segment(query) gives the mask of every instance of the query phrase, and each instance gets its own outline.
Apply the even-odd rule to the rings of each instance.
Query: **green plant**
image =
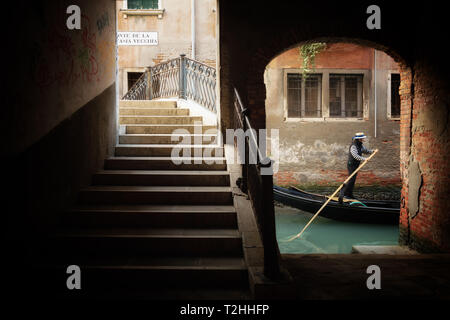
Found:
[[[303,71],[302,76],[303,80],[305,80],[310,72],[315,70],[315,59],[318,54],[322,51],[326,49],[326,43],[323,43],[319,42],[317,43],[310,43],[303,45],[299,48],[300,56],[300,57],[303,61]]]

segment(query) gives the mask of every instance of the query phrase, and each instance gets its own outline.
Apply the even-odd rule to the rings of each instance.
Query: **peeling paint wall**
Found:
[[[408,204],[410,216],[411,219],[415,218],[415,217],[419,211],[419,205],[420,193],[423,182],[423,180],[419,164],[411,159],[410,162],[408,175],[409,177],[408,190],[409,188],[409,199]]]
[[[408,109],[410,118],[410,131],[405,133],[405,138],[410,144],[409,152],[405,154],[405,164],[402,170],[406,181],[402,192],[407,205],[402,210],[401,228],[402,232],[401,241],[422,252],[449,251],[450,245],[450,205],[448,200],[450,191],[450,168],[447,149],[448,151],[450,143],[450,101],[448,87],[440,78],[437,69],[431,68],[429,64],[421,63],[416,66],[416,72],[413,78],[414,84],[414,97]]]
[[[302,68],[298,47],[285,52],[272,60],[266,68],[265,81],[267,93],[266,102],[266,124],[268,129],[280,129],[280,161],[279,174],[274,182],[281,184],[300,184],[336,182],[347,177],[346,166],[348,154],[348,149],[356,132],[364,132],[367,136],[365,144],[368,148],[374,149],[378,148],[379,152],[376,156],[363,170],[370,174],[360,173],[357,184],[400,184],[399,121],[389,119],[387,113],[387,88],[389,72],[398,72],[398,66],[388,55],[382,52],[377,51],[377,137],[374,136],[374,102],[373,49],[353,44],[338,43],[329,45],[327,49],[318,55],[316,59],[316,73],[321,73],[321,70],[340,69],[367,70],[367,85],[363,93],[363,101],[367,109],[363,120],[342,119],[342,120],[303,121],[284,118],[285,112],[284,82],[283,75],[284,69]],[[286,175],[292,176],[289,180]]]

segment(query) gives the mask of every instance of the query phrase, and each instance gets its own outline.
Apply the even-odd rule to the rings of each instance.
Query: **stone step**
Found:
[[[154,257],[135,259],[99,259],[95,260],[77,261],[78,265],[82,271],[82,291],[121,291],[123,295],[126,291],[139,289],[144,290],[159,288],[188,288],[192,289],[197,288],[214,288],[241,289],[248,288],[248,272],[244,259],[240,257]],[[60,259],[53,264],[40,264],[40,269],[44,271],[40,275],[48,275],[51,283],[66,283],[67,277],[66,269],[73,261]]]
[[[217,127],[213,125],[205,125],[183,124],[163,124],[143,125],[139,125],[133,124],[131,125],[126,125],[126,134],[173,134],[177,129],[176,134],[200,134],[204,133],[211,134],[217,134]]]
[[[237,218],[234,206],[229,205],[213,206],[204,205],[200,206],[178,205],[85,205],[75,207],[70,211],[64,214],[63,224],[80,227],[130,227],[175,228],[237,228]]]
[[[159,157],[180,157],[180,155],[186,157],[194,156],[199,157],[204,156],[209,157],[220,156],[224,155],[223,147],[214,145],[170,145],[158,144],[140,145],[132,144],[128,145],[120,144],[115,147],[115,156],[123,156],[136,157],[141,156],[146,157],[150,157],[154,156]]]
[[[124,108],[128,107],[133,108],[177,108],[177,102],[175,101],[169,101],[149,100],[120,100],[119,104],[120,108]]]
[[[201,116],[120,116],[120,124],[124,125],[129,124],[197,124],[201,125],[203,120]]]
[[[161,204],[184,205],[228,205],[232,204],[232,195],[230,187],[202,187],[180,186],[100,186],[92,186],[80,191],[79,196],[80,203],[85,204]]]
[[[209,257],[227,256],[242,257],[242,237],[237,229],[192,229],[184,228],[180,229],[152,228],[139,228],[127,229],[123,228],[85,229],[76,230],[59,230],[58,234],[49,235],[46,255],[50,257],[56,254],[60,257],[70,258],[74,261],[86,259],[117,258],[141,258],[158,256],[163,257],[173,256],[180,257],[198,256]]]
[[[227,170],[226,159],[221,157],[203,158],[194,158],[196,157],[184,158],[158,157],[110,157],[105,160],[105,169],[110,170],[204,170]],[[181,163],[177,164],[173,160]]]
[[[228,171],[182,171],[154,170],[150,171],[138,170],[103,170],[93,175],[93,185],[141,186],[230,186],[230,177]]]
[[[114,301],[126,300],[133,301],[148,301],[152,307],[152,311],[160,312],[164,314],[167,310],[166,304],[156,305],[154,301],[165,301],[169,300],[188,301],[208,301],[215,300],[227,303],[231,301],[253,300],[254,298],[248,287],[240,288],[220,288],[220,286],[208,287],[197,287],[193,286],[175,288],[171,287],[157,286],[154,288],[150,286],[140,289],[133,289],[128,286],[124,288],[114,288],[100,285],[106,289],[101,288],[92,290],[77,290],[77,299],[83,301],[95,301],[93,300]],[[73,290],[67,290],[67,286],[61,286],[61,283],[65,283],[67,279],[66,269],[56,271],[53,269],[41,269],[29,271],[33,274],[38,274],[43,275],[38,279],[34,279],[35,287],[39,288],[40,298],[47,301],[61,301],[61,299],[65,299],[73,301]]]
[[[203,144],[217,143],[217,135],[213,134],[152,134],[148,135],[140,134],[128,134],[124,135],[119,135],[119,144],[177,144],[181,142],[188,142],[191,144],[198,144],[197,140]]]
[[[128,116],[132,115],[139,116],[189,116],[190,111],[189,109],[171,108],[130,108],[126,107],[128,108],[120,108],[118,113],[122,116],[128,115]]]

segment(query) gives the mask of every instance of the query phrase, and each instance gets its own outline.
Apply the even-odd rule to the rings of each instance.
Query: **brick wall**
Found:
[[[416,64],[413,78],[409,73],[404,76],[407,81],[413,81],[414,87],[412,99],[406,99],[412,95],[406,94],[402,114],[404,118],[401,136],[403,150],[402,155],[403,195],[405,199],[405,204],[402,208],[401,225],[402,232],[401,241],[410,245],[420,251],[448,251],[450,247],[450,238],[448,230],[450,226],[448,197],[450,190],[449,164],[446,151],[449,147],[449,135],[448,124],[449,120],[448,97],[448,91],[441,75],[436,72],[428,63],[420,62]]]
[[[409,202],[408,193],[408,176],[407,171],[411,140],[410,136],[411,126],[412,89],[412,71],[407,67],[401,64],[400,68],[401,80],[400,88],[401,110],[400,135],[400,170],[402,178],[401,204],[400,217],[400,243],[407,244],[409,240],[409,227],[408,200]]]
[[[390,177],[388,178],[380,176],[377,172],[371,171],[362,171],[358,173],[357,180],[357,185],[369,186],[376,185],[382,186],[397,185],[401,185],[401,178],[399,175]],[[303,185],[311,183],[308,179],[305,179],[306,172],[290,171],[282,171],[274,174],[274,183],[280,186]],[[348,172],[345,170],[338,171],[322,170],[315,175],[319,176],[313,181],[313,185],[326,185],[343,183],[348,176]]]

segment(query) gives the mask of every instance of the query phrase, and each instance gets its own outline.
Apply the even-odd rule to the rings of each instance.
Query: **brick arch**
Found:
[[[365,11],[367,3],[346,3],[333,1],[307,2],[278,1],[276,6],[264,6],[257,0],[239,1],[219,1],[220,23],[220,53],[221,121],[223,129],[229,126],[232,107],[232,88],[236,87],[250,112],[250,118],[256,128],[265,128],[265,107],[266,91],[264,83],[264,71],[267,64],[277,55],[304,42],[321,40],[326,42],[343,40],[375,48],[386,53],[399,63],[401,70],[401,82],[400,164],[402,183],[402,205],[400,223],[400,241],[423,252],[437,251],[450,252],[450,203],[447,198],[450,193],[450,162],[446,156],[450,147],[450,66],[447,62],[447,53],[442,44],[442,34],[448,29],[446,13],[431,3],[416,7],[394,2],[382,4],[382,30],[370,31],[365,28]],[[413,17],[422,17],[413,22]]]
[[[411,90],[412,82],[412,72],[408,62],[392,49],[377,43],[363,39],[346,38],[338,37],[334,38],[326,37],[322,37],[292,44],[277,41],[277,46],[272,44],[263,48],[259,48],[258,54],[253,57],[250,64],[250,69],[254,71],[251,77],[249,77],[248,90],[248,104],[250,109],[253,110],[253,122],[260,128],[266,128],[265,101],[261,101],[262,97],[266,98],[266,88],[264,82],[264,72],[267,65],[276,57],[291,49],[307,43],[322,42],[329,44],[334,43],[351,43],[373,48],[384,52],[389,55],[399,64],[401,79],[400,95],[401,101],[401,118],[400,133],[401,137],[400,156],[400,166],[403,178],[405,176],[404,172],[409,168],[410,144],[410,130],[412,98]],[[409,226],[409,214],[408,207],[406,202],[408,191],[405,181],[403,181],[402,196],[402,204],[400,216],[401,234],[402,239],[408,237],[404,230],[408,230]]]

